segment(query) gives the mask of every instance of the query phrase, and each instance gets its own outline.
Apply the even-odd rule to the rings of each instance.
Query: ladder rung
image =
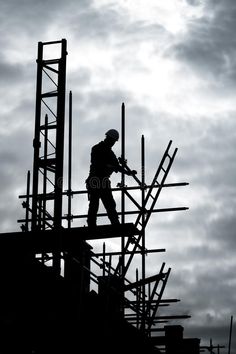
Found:
[[[40,125],[40,130],[44,130],[55,129],[57,128],[57,125],[47,125],[49,126],[42,125],[41,127]]]
[[[48,65],[53,64],[58,64],[60,61],[60,59],[50,59],[46,60],[42,60],[42,63],[47,65],[50,64]]]
[[[42,45],[46,45],[57,44],[62,43],[62,40],[56,40],[58,41],[54,41],[42,42]]]
[[[56,163],[56,158],[50,158],[46,159],[40,159],[39,163],[41,167],[42,166],[46,166],[44,165],[48,166],[52,166],[51,165]]]
[[[58,92],[49,92],[41,94],[41,98],[54,97],[58,96]]]

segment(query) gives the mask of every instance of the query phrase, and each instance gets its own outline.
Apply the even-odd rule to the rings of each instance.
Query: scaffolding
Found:
[[[91,283],[96,284],[98,293],[106,299],[106,309],[116,311],[130,324],[148,338],[163,352],[162,344],[154,333],[164,331],[163,326],[171,320],[190,318],[188,315],[171,315],[161,316],[159,312],[160,308],[181,301],[177,299],[165,299],[163,296],[171,271],[164,262],[157,273],[147,276],[146,265],[148,255],[152,253],[165,252],[165,249],[148,249],[146,243],[146,229],[152,213],[186,211],[187,207],[156,208],[156,206],[162,191],[167,188],[188,186],[187,182],[175,183],[167,183],[167,179],[177,153],[178,149],[173,147],[173,142],[169,141],[150,185],[146,182],[145,149],[145,136],[141,136],[140,148],[141,154],[140,164],[141,176],[133,175],[134,186],[127,186],[124,171],[121,175],[121,181],[112,191],[121,193],[121,204],[119,212],[121,224],[117,226],[111,225],[98,225],[94,231],[84,227],[73,227],[73,221],[77,219],[87,219],[87,214],[72,215],[72,197],[88,194],[86,190],[74,191],[72,187],[72,91],[69,94],[68,141],[68,185],[65,191],[63,184],[64,139],[66,81],[66,39],[60,41],[38,43],[36,99],[35,132],[33,145],[34,151],[32,194],[30,173],[28,170],[26,194],[19,197],[24,200],[22,204],[25,209],[25,218],[17,221],[21,223],[22,232],[22,243],[34,249],[34,255],[41,262],[50,266],[56,273],[80,283],[80,304],[83,299],[83,293],[91,290]],[[125,103],[121,104],[121,155],[119,161],[126,171],[131,171],[126,159],[125,142]],[[111,252],[107,250],[105,239],[120,238],[120,250]],[[128,273],[136,255],[140,256],[140,265],[133,275],[133,281],[129,280]],[[91,240],[102,240],[102,248],[100,252],[94,252],[87,242]],[[55,47],[59,48],[60,57],[45,57],[47,49],[52,55],[56,52]],[[67,213],[63,215],[63,202],[67,198]],[[132,195],[132,191],[139,192],[139,201]],[[133,210],[127,209],[127,200],[133,205]],[[105,217],[107,213],[99,213],[97,217]],[[127,222],[127,216],[133,218],[133,222]],[[63,227],[63,220],[67,220],[67,227]],[[29,234],[34,233],[33,241]],[[74,272],[75,276],[70,276]],[[78,264],[79,268],[75,271]]]

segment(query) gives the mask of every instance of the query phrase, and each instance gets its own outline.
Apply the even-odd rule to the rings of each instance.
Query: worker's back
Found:
[[[115,155],[110,146],[103,141],[102,141],[92,147],[91,152],[91,157],[90,174],[89,172],[90,177],[109,177],[114,171],[117,172],[118,170],[119,164],[117,159]]]

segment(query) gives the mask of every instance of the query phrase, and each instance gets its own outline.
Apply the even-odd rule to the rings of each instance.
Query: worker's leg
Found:
[[[93,227],[96,226],[97,212],[98,212],[99,204],[99,196],[100,194],[98,189],[91,189],[90,192],[89,196],[90,196],[89,202],[88,215],[87,221],[88,225],[89,226]]]
[[[120,223],[116,209],[116,204],[111,191],[110,185],[105,186],[107,187],[101,189],[101,193],[100,196],[108,215],[108,217],[110,220],[111,224],[118,224]]]

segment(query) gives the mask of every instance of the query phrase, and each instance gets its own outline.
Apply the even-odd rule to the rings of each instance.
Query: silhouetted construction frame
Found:
[[[134,326],[155,343],[155,332],[161,332],[165,329],[159,326],[173,320],[189,318],[189,315],[170,315],[162,316],[158,315],[158,310],[162,307],[178,302],[178,299],[164,299],[163,295],[172,268],[165,269],[165,263],[162,264],[158,273],[151,276],[146,276],[146,259],[148,254],[158,252],[165,252],[165,249],[146,249],[146,228],[152,213],[180,211],[188,210],[188,207],[156,208],[156,204],[163,188],[187,186],[187,182],[173,183],[165,183],[177,153],[178,149],[172,149],[172,140],[168,143],[151,184],[147,184],[145,178],[145,136],[141,135],[141,179],[133,174],[134,186],[125,186],[125,173],[121,173],[121,182],[112,191],[121,192],[121,207],[118,213],[121,218],[121,225],[115,227],[111,225],[101,225],[92,231],[86,227],[71,227],[74,219],[87,218],[87,214],[72,215],[72,196],[87,194],[87,190],[72,191],[72,91],[69,92],[68,143],[68,182],[67,191],[63,188],[64,136],[66,84],[66,67],[67,45],[66,40],[38,43],[35,129],[35,130],[34,143],[34,155],[32,193],[30,192],[31,184],[30,172],[27,173],[27,183],[26,194],[19,197],[24,200],[25,218],[20,220],[22,231],[22,244],[34,250],[35,255],[43,264],[52,261],[51,266],[57,274],[61,274],[62,262],[66,262],[72,249],[80,247],[80,242],[98,239],[102,240],[117,237],[121,240],[120,251],[112,252],[107,251],[105,241],[101,252],[89,251],[91,263],[97,265],[98,273],[94,273],[90,266],[82,265],[83,272],[89,276],[89,281],[96,283],[102,292],[111,288],[116,294],[119,311],[128,322]],[[130,171],[126,158],[125,143],[125,103],[121,104],[121,153],[120,162],[126,171]],[[141,254],[141,274],[136,270],[135,281],[131,282],[127,277],[127,273],[136,254]],[[60,46],[61,57],[44,59],[44,49],[55,46]],[[131,191],[140,190],[141,200],[140,204],[132,195]],[[135,210],[126,210],[126,197],[132,202]],[[126,223],[126,215],[135,215],[135,223]],[[49,90],[44,82],[46,78],[55,86],[54,90]],[[67,198],[67,215],[63,215],[63,198]],[[81,260],[73,254],[73,261],[81,265]],[[42,106],[46,107],[47,113],[42,116]],[[34,232],[34,240],[30,241],[30,232]],[[107,213],[99,213],[97,217],[105,217]],[[67,220],[67,227],[63,227],[63,220]],[[50,105],[52,100],[56,100],[56,104]],[[157,347],[160,339],[156,340]]]

